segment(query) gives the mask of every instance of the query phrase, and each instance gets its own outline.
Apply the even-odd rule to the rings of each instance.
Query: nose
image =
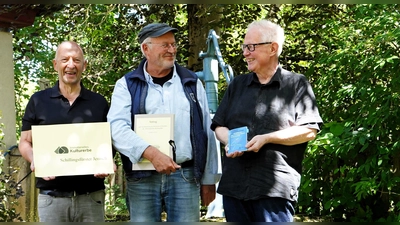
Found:
[[[75,67],[74,64],[74,62],[72,58],[70,58],[67,63],[67,66],[70,67]]]
[[[168,44],[167,47],[167,51],[175,52],[177,49],[173,44]]]
[[[248,48],[247,47],[243,49],[243,53],[241,53],[245,56],[250,54],[250,52]]]

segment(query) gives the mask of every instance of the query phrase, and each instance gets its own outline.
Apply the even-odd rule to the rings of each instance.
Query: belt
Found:
[[[194,165],[194,161],[193,160],[189,160],[187,161],[186,161],[180,164],[181,166],[181,168],[192,167]]]
[[[68,198],[80,195],[88,194],[91,192],[83,191],[68,191],[50,190],[44,190],[40,189],[39,193],[41,194],[48,195],[54,197],[61,197]]]

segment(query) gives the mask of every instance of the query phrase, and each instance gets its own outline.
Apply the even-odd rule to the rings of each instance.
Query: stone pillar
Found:
[[[11,33],[4,29],[0,29],[0,69],[0,110],[2,113],[2,118],[0,119],[0,123],[3,123],[5,127],[4,130],[5,136],[3,140],[7,148],[16,145],[16,120],[15,105],[14,82],[14,75],[13,52],[13,41]]]
[[[12,35],[7,28],[0,28],[0,85],[0,107],[1,115],[0,123],[4,124],[4,130],[3,128],[4,136],[3,142],[5,145],[5,149],[13,150],[6,155],[6,159],[4,167],[6,172],[10,173],[13,171],[7,167],[11,167],[15,169],[19,169],[18,173],[13,175],[13,179],[18,182],[30,172],[29,165],[26,160],[23,159],[19,152],[17,147],[12,147],[17,145],[16,130],[16,113],[15,102],[14,79],[13,45],[13,40]],[[30,201],[31,195],[31,176],[29,176],[20,183],[25,194],[18,198],[18,204],[15,208],[17,213],[19,213],[22,219],[26,221],[29,220]]]

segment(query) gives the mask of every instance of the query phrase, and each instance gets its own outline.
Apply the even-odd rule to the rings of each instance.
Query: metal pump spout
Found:
[[[199,78],[205,82],[205,87],[210,111],[211,115],[215,113],[218,107],[218,88],[219,72],[218,67],[220,67],[228,84],[233,78],[233,72],[231,66],[225,63],[222,57],[218,42],[219,35],[218,37],[215,32],[212,28],[209,32],[208,37],[206,42],[207,46],[207,52],[203,53],[203,50],[199,54],[199,58],[203,60],[203,71],[196,72]]]

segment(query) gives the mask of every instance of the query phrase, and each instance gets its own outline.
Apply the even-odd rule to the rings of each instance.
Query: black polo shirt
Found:
[[[22,131],[31,130],[32,125],[68,124],[71,123],[96,122],[106,122],[108,110],[109,108],[108,103],[104,97],[97,93],[92,92],[85,88],[81,84],[81,93],[71,106],[68,100],[59,92],[59,84],[58,80],[54,87],[34,93],[31,97],[27,105],[22,121]],[[46,181],[41,178],[36,178],[36,187],[42,189],[56,189],[64,191],[86,191],[90,192],[100,190],[105,188],[104,183],[104,179],[96,178],[92,175],[82,175],[80,176],[60,176],[55,179],[50,181]],[[50,137],[58,134],[49,134],[49,139]]]
[[[319,130],[322,120],[319,114],[314,94],[310,84],[304,75],[292,73],[279,67],[268,84],[261,84],[255,73],[240,75],[234,78],[230,84],[213,118],[211,129],[215,130],[216,126],[223,126],[231,129],[244,126],[249,128],[248,140],[252,139],[255,135],[264,134],[284,129],[294,125],[303,125]],[[301,173],[301,165],[307,143],[290,146],[271,144],[265,144],[258,153],[246,152],[241,157],[233,158],[223,157],[223,170],[218,189],[218,193],[244,200],[255,199],[263,197],[281,197],[297,202]]]

